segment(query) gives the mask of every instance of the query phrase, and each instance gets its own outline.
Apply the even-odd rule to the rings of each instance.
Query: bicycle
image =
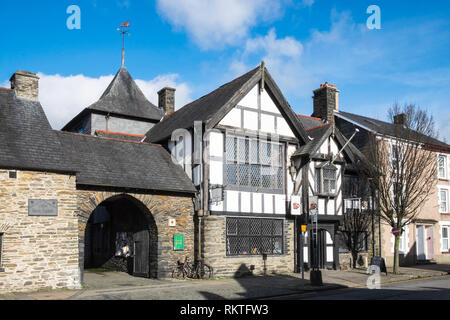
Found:
[[[184,278],[189,277],[187,278],[204,279],[206,275],[206,278],[213,278],[213,268],[205,263],[201,260],[197,260],[195,263],[191,263],[188,257],[183,257],[177,261],[177,266],[173,269],[172,274],[172,278],[178,278],[176,279]]]

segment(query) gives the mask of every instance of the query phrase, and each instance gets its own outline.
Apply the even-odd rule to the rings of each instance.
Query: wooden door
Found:
[[[149,254],[150,256],[149,247],[149,230],[143,230],[135,233],[134,236],[134,253],[133,274],[134,276],[143,277],[149,277]]]

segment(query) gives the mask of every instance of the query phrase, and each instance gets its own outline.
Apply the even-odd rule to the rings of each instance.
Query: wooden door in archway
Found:
[[[150,277],[150,269],[149,271],[150,263],[149,258],[150,254],[150,250],[149,245],[150,245],[149,232],[148,230],[144,230],[134,233],[134,251],[133,274],[134,276],[143,277]]]

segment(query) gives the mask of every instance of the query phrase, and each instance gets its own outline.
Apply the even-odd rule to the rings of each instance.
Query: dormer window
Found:
[[[330,164],[328,164],[321,167],[316,168],[316,192],[323,195],[334,196],[337,192],[337,167]]]

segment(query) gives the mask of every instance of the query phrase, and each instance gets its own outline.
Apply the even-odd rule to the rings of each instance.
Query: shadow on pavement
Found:
[[[237,293],[241,299],[252,299],[288,295],[318,289],[320,290],[320,287],[312,287],[309,280],[303,280],[297,277],[286,275],[264,275],[259,276],[253,274],[252,270],[248,268],[246,264],[241,264],[234,274],[235,280],[242,288],[242,292]],[[206,300],[226,300],[227,298],[219,294],[206,291],[199,291]],[[324,288],[332,286],[335,288],[347,288],[345,286],[334,284],[324,283],[323,289]]]

